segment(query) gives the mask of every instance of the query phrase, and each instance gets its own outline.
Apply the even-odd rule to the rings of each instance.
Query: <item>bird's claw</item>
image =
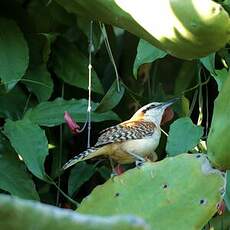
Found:
[[[110,173],[110,179],[113,181],[116,176],[118,176],[118,175],[115,171],[112,171],[111,175]]]
[[[137,168],[141,168],[141,167],[145,162],[145,160],[137,160],[136,159],[135,164]]]

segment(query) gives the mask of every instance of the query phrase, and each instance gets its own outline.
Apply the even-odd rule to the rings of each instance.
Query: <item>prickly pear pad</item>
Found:
[[[104,184],[95,188],[88,197],[84,199],[77,211],[81,213],[104,215],[119,214],[132,214],[142,217],[151,225],[153,229],[201,229],[213,215],[217,210],[217,205],[222,198],[225,187],[225,177],[221,172],[211,167],[208,160],[204,154],[182,154],[175,157],[171,157],[156,163],[147,162],[140,168],[135,168],[128,171],[121,175],[109,180]]]
[[[208,138],[208,153],[210,161],[217,167],[221,169],[230,169],[230,141],[229,143],[230,135],[229,129],[230,127],[230,118],[229,120],[230,112],[230,102],[229,98],[230,82],[230,78],[229,75],[224,83],[219,95],[215,101],[214,111],[212,120],[211,127]]]

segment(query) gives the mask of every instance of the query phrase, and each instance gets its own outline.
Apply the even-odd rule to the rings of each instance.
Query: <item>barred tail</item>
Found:
[[[71,159],[66,163],[62,166],[63,170],[65,170],[75,164],[81,161],[82,161],[93,158],[94,157],[100,154],[97,153],[98,148],[96,148],[92,147],[88,149]]]

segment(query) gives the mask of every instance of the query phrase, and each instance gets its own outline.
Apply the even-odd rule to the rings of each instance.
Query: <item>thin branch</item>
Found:
[[[117,87],[117,91],[120,92],[120,85],[119,76],[117,68],[112,52],[109,42],[107,34],[105,27],[105,25],[103,23],[99,22],[100,28],[101,29],[105,44],[106,48],[107,51],[111,61],[112,65],[113,65],[116,77]]]

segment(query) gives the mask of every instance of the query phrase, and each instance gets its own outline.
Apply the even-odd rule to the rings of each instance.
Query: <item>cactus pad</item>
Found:
[[[207,158],[204,154],[182,154],[175,157],[170,157],[160,162],[154,163],[147,162],[140,168],[134,168],[121,175],[109,180],[103,185],[97,187],[88,197],[83,200],[81,205],[77,211],[81,213],[104,215],[105,216],[115,214],[129,214],[141,217],[151,225],[152,229],[201,229],[213,215],[216,212],[218,203],[222,200],[223,194],[225,190],[225,175],[219,171],[211,167]]]

